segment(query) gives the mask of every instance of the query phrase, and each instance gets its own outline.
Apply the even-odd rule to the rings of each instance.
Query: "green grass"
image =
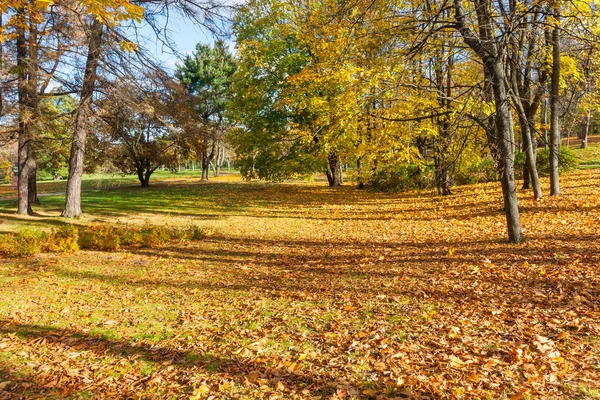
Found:
[[[580,169],[600,168],[600,144],[593,144],[584,149],[578,148],[572,149],[579,158],[580,162]]]
[[[82,190],[105,190],[109,188],[124,186],[136,186],[140,185],[138,178],[134,175],[96,173],[94,174],[84,174],[82,180]],[[184,170],[177,172],[158,170],[152,174],[150,182],[151,185],[158,182],[168,180],[188,180],[201,179],[201,170]],[[64,192],[66,189],[66,180],[51,180],[47,181],[38,181],[38,192],[41,194],[45,193]],[[9,184],[0,184],[0,199],[3,197],[14,197],[14,191]],[[237,170],[230,170],[224,169],[222,175],[237,174]],[[209,179],[214,179],[211,172]]]
[[[123,187],[83,192],[84,217],[75,223],[123,223],[195,224],[213,232],[201,241],[143,249],[124,248],[116,252],[81,251],[71,254],[44,254],[22,259],[0,259],[0,381],[12,381],[18,397],[76,398],[97,397],[189,398],[196,389],[206,387],[205,398],[327,398],[346,391],[349,398],[396,398],[411,394],[433,398],[450,398],[455,387],[465,389],[464,398],[497,398],[503,391],[511,396],[524,388],[539,392],[532,398],[567,398],[571,396],[597,396],[598,369],[598,310],[587,306],[597,299],[598,215],[600,187],[598,175],[588,170],[563,175],[561,197],[531,201],[529,193],[519,193],[528,242],[519,246],[506,244],[499,183],[459,187],[453,196],[442,197],[424,192],[385,194],[357,190],[350,186],[332,189],[322,184],[269,184],[229,179],[205,183],[194,180],[159,183],[149,188]],[[47,196],[32,217],[16,216],[13,201],[0,201],[0,233],[35,226],[46,229],[67,222],[59,216],[64,196]],[[564,360],[552,365],[533,345],[538,335],[550,338]],[[573,382],[573,390],[547,383],[545,376],[556,368],[562,371],[559,380]],[[531,381],[515,373],[524,363],[530,365]],[[557,306],[569,320],[557,322]],[[528,345],[521,360],[514,354]],[[563,331],[569,340],[555,339]],[[450,364],[451,356],[465,364]],[[480,381],[469,381],[472,371]],[[581,331],[570,324],[585,324]],[[569,300],[575,292],[579,301]]]

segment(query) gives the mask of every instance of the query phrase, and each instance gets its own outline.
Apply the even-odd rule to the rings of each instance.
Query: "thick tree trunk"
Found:
[[[328,167],[326,173],[328,181],[330,187],[336,187],[341,186],[342,182],[340,163],[340,159],[339,154],[333,152],[328,158]]]
[[[149,183],[151,175],[154,171],[154,170],[148,168],[140,167],[136,169],[136,171],[138,178],[139,181],[142,187],[149,187]]]
[[[561,71],[560,58],[560,31],[558,26],[554,26],[552,33],[552,67],[551,84],[550,107],[551,118],[550,135],[550,196],[560,196],[559,170],[560,138],[559,113],[559,83]],[[558,14],[558,6],[555,5],[555,18],[558,24],[559,15]]]
[[[104,25],[95,18],[91,26],[88,48],[88,52],[80,100],[79,105],[75,119],[73,137],[69,162],[69,173],[66,194],[66,202],[65,207],[62,213],[62,217],[73,218],[77,218],[82,215],[81,204],[81,183],[84,165],[86,139],[88,130],[90,129],[92,121],[92,111],[91,106],[97,75],[97,69],[100,57],[102,38]]]

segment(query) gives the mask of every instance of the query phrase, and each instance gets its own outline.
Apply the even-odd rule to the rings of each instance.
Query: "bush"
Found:
[[[140,246],[150,248],[163,246],[166,244],[171,242],[171,239],[174,229],[170,227],[161,225],[153,225],[147,222],[141,229],[142,242]]]
[[[456,184],[471,184],[485,182],[489,182],[498,180],[498,171],[495,162],[489,158],[484,158],[479,161],[462,168],[457,171],[454,178]]]
[[[79,250],[78,240],[79,242],[79,229],[73,225],[65,225],[52,230],[48,240],[47,249],[52,252],[71,253]]]
[[[56,176],[62,179],[68,179],[68,167],[58,167],[60,168],[55,168],[41,169],[37,171],[37,181],[47,181],[54,180]]]
[[[119,229],[107,224],[102,225],[92,225],[85,228],[80,232],[79,241],[79,246],[81,249],[85,249],[105,251],[114,251],[118,249],[120,245],[120,240]]]
[[[569,172],[575,169],[579,166],[579,158],[573,150],[565,146],[561,146],[559,156],[559,173]],[[550,148],[537,151],[536,166],[540,176],[550,176]],[[522,177],[526,162],[526,154],[523,152],[517,152],[515,159],[515,171],[518,178]]]
[[[0,239],[0,255],[10,257],[27,257],[44,251],[65,253],[69,253],[84,249],[104,251],[114,251],[119,249],[121,245],[134,247],[151,248],[163,246],[172,242],[180,243],[201,240],[209,234],[205,228],[191,225],[180,228],[164,225],[155,225],[147,223],[142,226],[124,226],[118,227],[107,224],[92,225],[79,229],[74,225],[66,225],[53,229],[49,234],[43,231],[36,231],[27,229],[17,233],[7,234]]]
[[[422,189],[434,187],[434,178],[432,170],[424,168],[418,165],[410,164],[400,164],[387,166],[379,170],[369,179],[368,184],[375,189],[385,191],[401,191],[413,189]]]
[[[0,254],[10,257],[27,257],[39,253],[47,248],[48,239],[48,235],[46,232],[36,231],[30,229],[26,229],[17,233],[7,235],[7,237],[0,243]]]

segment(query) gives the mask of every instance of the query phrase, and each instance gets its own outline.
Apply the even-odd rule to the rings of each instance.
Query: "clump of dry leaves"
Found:
[[[338,190],[307,184],[220,183],[209,185],[182,185],[187,196],[212,200],[185,213],[163,212],[165,224],[190,219],[217,232],[203,241],[152,249],[130,249],[112,253],[82,252],[70,255],[41,255],[31,259],[0,261],[0,399],[43,397],[58,398],[320,399],[489,398],[536,399],[600,398],[600,179],[596,170],[563,176],[564,196],[534,202],[526,192],[520,193],[523,225],[528,240],[519,246],[506,243],[500,192],[497,183],[458,188],[455,195],[443,198],[427,193],[384,195],[344,187]],[[208,216],[211,202],[220,207],[219,216]]]

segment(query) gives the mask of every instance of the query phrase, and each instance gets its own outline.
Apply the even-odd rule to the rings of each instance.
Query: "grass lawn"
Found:
[[[385,194],[357,190],[350,186],[331,189],[320,183],[271,184],[241,181],[234,176],[207,183],[191,180],[159,183],[148,188],[127,187],[83,192],[85,218],[74,222],[197,224],[213,232],[203,241],[150,249],[122,249],[112,253],[84,251],[69,255],[43,254],[26,259],[0,259],[0,399],[44,397],[49,398],[333,399],[442,398],[537,399],[600,398],[600,173],[596,170],[580,170],[562,177],[563,196],[533,201],[529,192],[520,191],[521,218],[528,241],[520,245],[507,244],[499,183],[458,187],[450,197],[438,197],[429,192]],[[52,227],[66,222],[58,217],[64,196],[47,196],[34,218],[14,215],[14,201],[0,201],[0,235],[24,226]],[[548,193],[548,178],[543,178],[544,193]]]
[[[133,175],[109,174],[84,174],[82,181],[82,190],[104,190],[110,188],[125,186],[136,186],[140,184],[137,176]],[[152,174],[150,182],[151,184],[168,180],[169,181],[195,180],[201,178],[201,170],[183,170],[178,172],[164,171],[158,170]],[[67,181],[63,180],[53,181],[38,181],[38,191],[40,194],[61,192],[65,192]],[[0,200],[8,198],[16,198],[16,190],[12,188],[10,184],[0,184]],[[228,171],[225,169],[222,174],[226,176],[231,173],[235,173],[238,171]]]
[[[584,149],[577,148],[572,150],[576,153],[580,160],[580,168],[584,169],[593,168],[600,168],[600,146],[596,145],[588,147]]]

